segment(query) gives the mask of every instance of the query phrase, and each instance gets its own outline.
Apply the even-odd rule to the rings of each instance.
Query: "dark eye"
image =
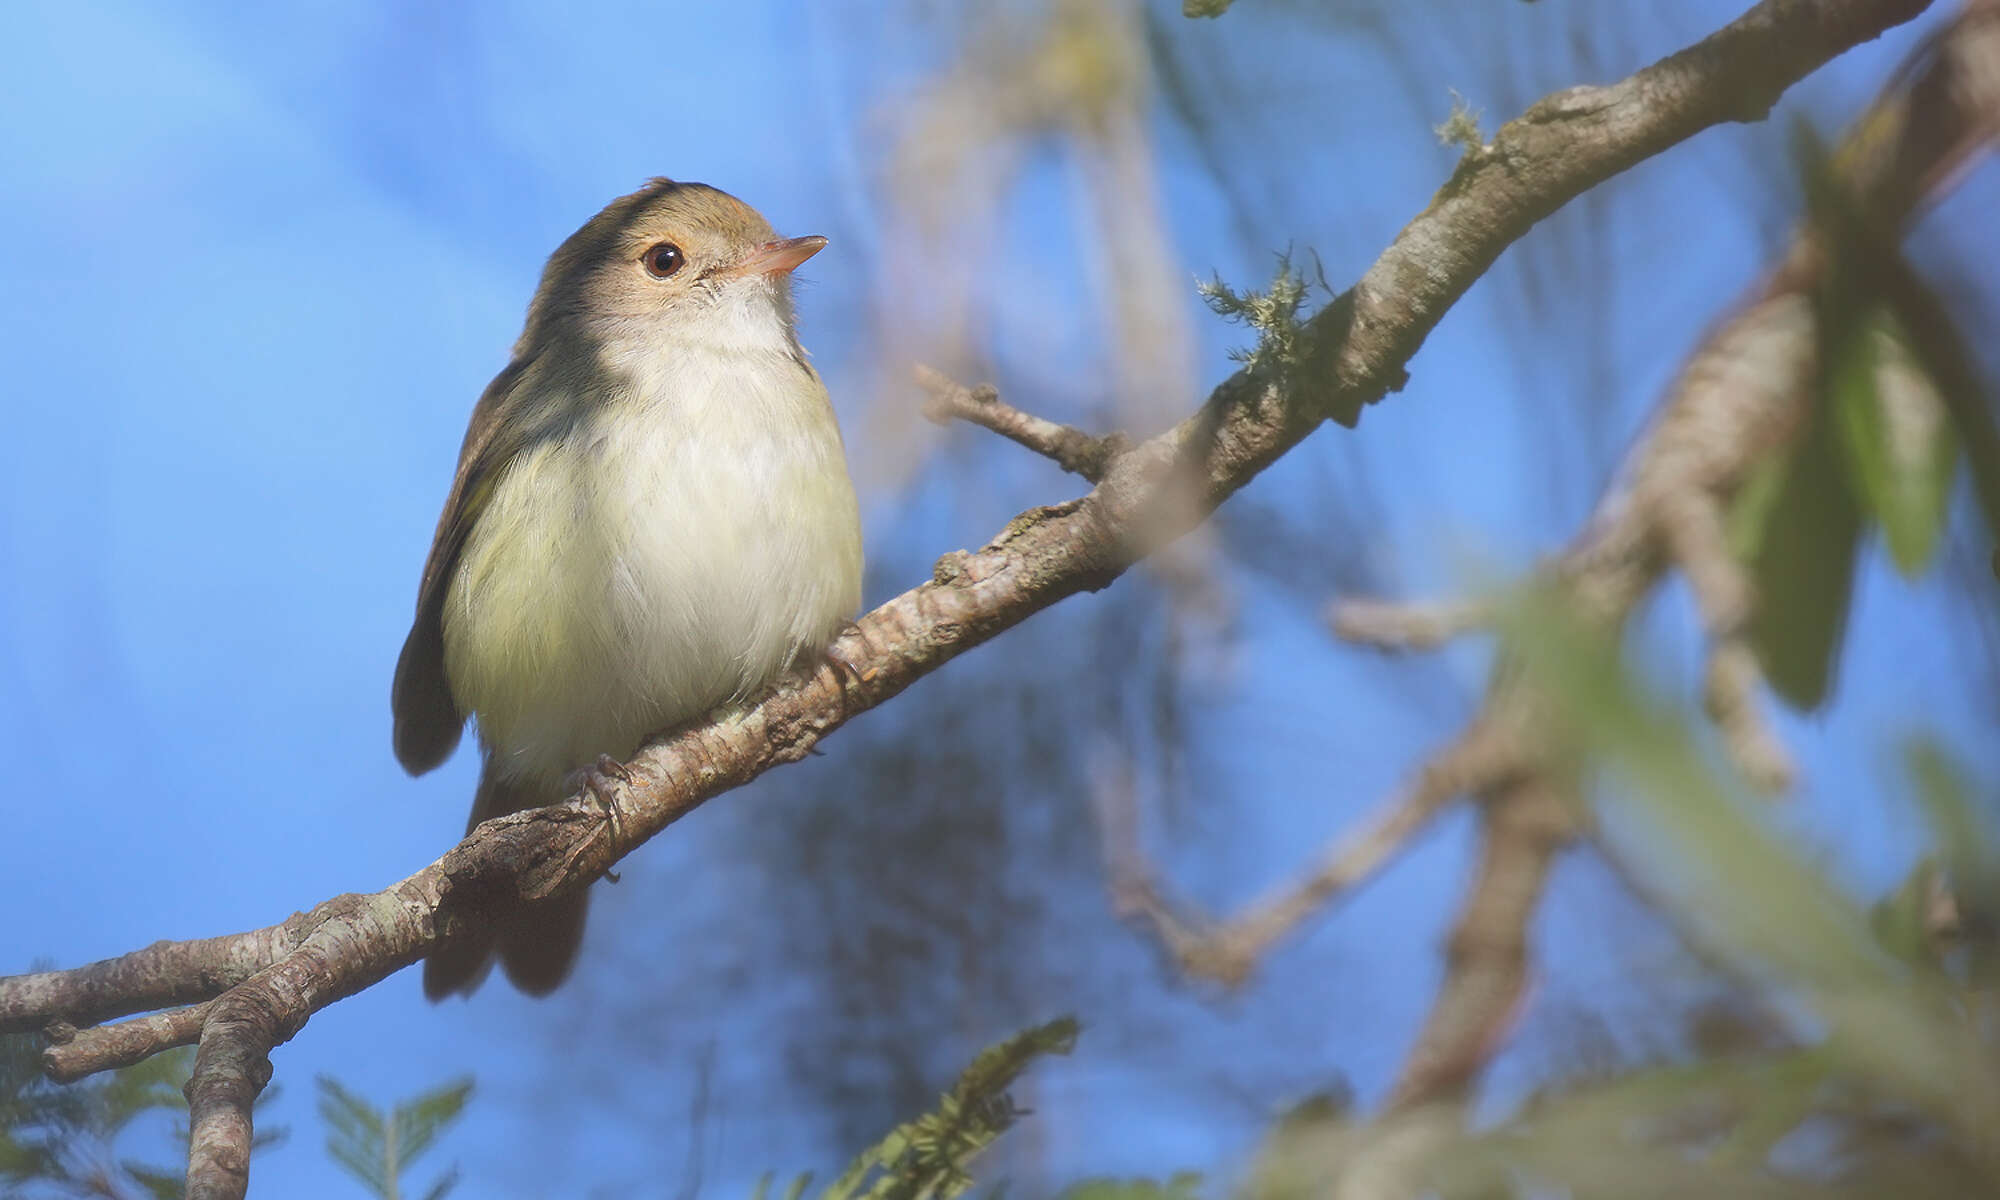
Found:
[[[676,273],[684,265],[684,256],[679,247],[671,243],[659,243],[646,250],[642,260],[648,272],[656,278],[664,279]]]

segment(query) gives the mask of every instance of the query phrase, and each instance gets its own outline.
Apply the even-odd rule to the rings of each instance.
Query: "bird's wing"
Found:
[[[395,756],[413,776],[430,770],[447,759],[460,738],[465,717],[451,695],[444,664],[442,612],[460,554],[501,470],[530,439],[517,410],[523,405],[519,387],[535,360],[518,357],[489,384],[475,407],[460,454],[455,479],[444,506],[422,577],[414,622],[399,657],[392,688]]]

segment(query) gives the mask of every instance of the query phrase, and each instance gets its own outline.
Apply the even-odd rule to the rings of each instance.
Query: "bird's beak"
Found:
[[[738,263],[727,269],[726,274],[739,276],[774,275],[790,272],[827,245],[829,239],[819,234],[771,241],[756,247]]]

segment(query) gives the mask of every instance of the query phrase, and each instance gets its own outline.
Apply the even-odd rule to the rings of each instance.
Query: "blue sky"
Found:
[[[705,180],[744,196],[785,232],[832,234],[800,298],[801,323],[853,440],[875,406],[910,403],[870,357],[889,221],[876,172],[901,99],[945,59],[929,25],[837,6],[748,0],[730,5],[410,6],[33,5],[16,14],[0,62],[14,100],[0,124],[0,225],[10,232],[0,330],[11,374],[0,460],[0,765],[14,782],[0,864],[17,915],[0,933],[0,972],[263,925],[338,892],[382,887],[440,854],[459,833],[475,770],[470,754],[412,782],[389,755],[387,684],[467,411],[505,356],[545,253],[607,200],[657,173]],[[1412,386],[1368,413],[1358,434],[1329,429],[1235,502],[1310,527],[1348,478],[1366,477],[1381,509],[1351,551],[1401,595],[1439,595],[1482,566],[1518,570],[1574,529],[1661,385],[1716,310],[1754,277],[1786,219],[1781,123],[1710,131],[1532,236],[1595,231],[1607,261],[1509,260],[1450,316],[1413,364]],[[1081,1009],[1092,1030],[1076,1058],[1041,1069],[1033,1101],[1049,1118],[1033,1150],[1051,1178],[1236,1162],[1277,1105],[1337,1073],[1377,1098],[1420,1019],[1471,839],[1463,816],[1277,958],[1248,995],[1220,1002],[1173,987],[1096,901],[1052,955],[1094,944],[1130,1003],[1049,988],[1047,1010]],[[1731,15],[1713,2],[1644,16],[1589,69],[1538,48],[1562,19],[1550,4],[1507,7],[1497,43],[1461,34],[1401,69],[1366,40],[1308,43],[1245,11],[1185,36],[1236,38],[1271,64],[1250,98],[1294,139],[1255,198],[1274,226],[1246,246],[1181,129],[1159,117],[1163,201],[1186,279],[1213,271],[1254,284],[1283,245],[1313,246],[1340,287],[1423,205],[1451,164],[1429,133],[1459,87],[1493,124],[1542,91],[1636,68]],[[610,1187],[677,1164],[693,1071],[687,1054],[664,1053],[644,1082],[564,1078],[567,1055],[617,1055],[627,1035],[588,1001],[533,1004],[491,985],[470,1004],[430,1008],[405,975],[319,1015],[275,1060],[293,1142],[256,1162],[256,1195],[357,1195],[319,1152],[309,1080],[322,1070],[383,1101],[473,1071],[482,1091],[444,1152],[466,1166],[465,1195],[559,1195],[581,1178]],[[1238,583],[1237,634],[1199,701],[1204,779],[1228,782],[1228,818],[1193,814],[1167,865],[1204,902],[1232,906],[1301,868],[1312,848],[1366,810],[1470,709],[1484,665],[1476,646],[1423,663],[1390,663],[1332,645],[1298,595],[1251,575]],[[1899,737],[1927,727],[1978,764],[1992,713],[1947,629],[1964,628],[1943,582],[1904,583],[1872,555],[1860,577],[1841,700],[1826,715],[1782,719],[1809,786],[1781,817],[1863,894],[1892,885],[1921,845],[1888,792]],[[633,859],[640,883],[598,896],[599,922],[669,931],[676,985],[713,995],[731,943],[764,939],[745,841],[768,806],[809,805],[863,743],[892,741],[912,718],[887,709],[829,743],[827,756],[703,811]],[[1064,160],[1035,158],[1005,200],[1006,242],[964,247],[993,278],[989,353],[1004,378],[1058,383],[1020,402],[1088,421],[1103,351]],[[940,465],[903,480],[863,476],[875,602],[921,578],[936,554],[983,540],[1016,510],[1074,494],[1073,484],[1006,445],[959,431],[924,443]],[[811,1114],[788,1111],[768,1026],[811,995],[767,969],[738,1003],[659,1014],[715,1048],[716,1125],[703,1133],[711,1194],[737,1195],[765,1168],[829,1167],[850,1148],[822,1143]],[[1674,956],[1591,862],[1565,865],[1542,924],[1538,1006],[1493,1078],[1503,1093],[1533,1078],[1533,1045],[1576,1006],[1643,1014],[1626,968]],[[1108,600],[1084,597],[897,702],[945,706],[1001,655],[1049,657]],[[1791,100],[1829,125],[1849,116],[1914,39],[1907,30],[1849,56]],[[1999,199],[1988,169],[1917,234],[1918,261],[1997,261],[1970,218]],[[1694,693],[1686,596],[1670,585],[1643,625],[1643,656],[1663,688]],[[1564,340],[1564,279],[1604,272],[1598,344]],[[1222,377],[1240,332],[1195,316],[1202,387]],[[589,1092],[661,1113],[654,1144],[591,1114]],[[1006,1032],[970,1001],[960,1051]],[[1522,307],[1536,269],[1555,282],[1542,312]],[[672,912],[644,911],[660,880],[677,881]]]

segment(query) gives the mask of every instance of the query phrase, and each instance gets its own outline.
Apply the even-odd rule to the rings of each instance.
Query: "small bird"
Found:
[[[611,203],[550,256],[510,361],[476,404],[420,583],[414,622],[399,657],[392,690],[395,755],[413,776],[434,769],[451,754],[470,715],[483,745],[483,768],[468,824],[563,800],[600,763],[628,758],[648,735],[750,694],[795,663],[820,654],[859,607],[863,551],[857,505],[829,395],[795,335],[790,273],[827,243],[822,236],[779,238],[758,212],[722,190],[660,178]],[[485,937],[440,945],[425,964],[424,991],[431,1000],[475,990],[497,956],[508,978],[527,994],[548,994],[568,976],[580,943],[588,896],[582,891],[503,916]]]

